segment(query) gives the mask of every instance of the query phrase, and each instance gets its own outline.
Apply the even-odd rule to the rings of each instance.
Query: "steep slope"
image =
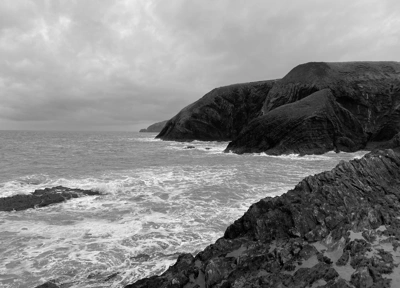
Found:
[[[177,115],[167,122],[164,128],[157,137],[166,140],[184,141],[197,140],[225,141],[234,139],[248,122],[257,117],[261,114],[261,108],[268,93],[274,84],[275,80],[265,81],[238,84],[217,88],[206,94],[202,98],[181,110]]]
[[[365,148],[368,142],[377,142],[388,141],[400,132],[400,62],[361,62],[327,63],[320,62],[303,64],[296,67],[282,79],[276,82],[266,97],[262,110],[264,116],[257,119],[250,123],[234,141],[230,143],[227,150],[239,153],[252,152],[265,152],[271,154],[280,154],[297,152],[307,154],[322,153],[332,150],[352,151]],[[319,110],[314,113],[309,108],[308,116],[304,114],[294,119],[298,113],[291,115],[286,111],[295,109],[296,103],[320,90],[329,90],[336,104],[332,103],[335,111],[343,111],[334,115],[330,113],[324,116],[319,104],[311,101],[320,101],[320,98],[307,99],[309,106]],[[354,132],[354,137],[345,136],[345,146],[335,141],[343,135],[351,135]],[[367,141],[361,140],[363,133]],[[332,130],[332,125],[338,128]],[[314,114],[319,114],[316,119]],[[320,133],[320,137],[315,136]]]
[[[291,70],[285,77],[276,83],[269,93],[263,106],[263,113],[265,114],[279,106],[299,100],[317,91],[327,88],[331,90],[336,99],[341,105],[352,113],[363,125],[365,132],[371,134],[372,139],[381,140],[387,140],[391,138],[400,131],[400,106],[400,62],[349,62],[335,63],[313,62],[300,65]]]
[[[169,120],[165,120],[165,121],[158,122],[151,125],[145,129],[142,129],[138,132],[161,132],[165,125],[168,121]]]
[[[333,170],[305,178],[294,189],[279,197],[268,197],[252,205],[246,213],[226,230],[225,235],[194,257],[190,254],[184,254],[179,257],[176,264],[161,275],[140,280],[125,287],[134,288],[156,287],[193,288],[197,287],[218,288],[317,287],[331,288],[352,287],[400,287],[400,253],[398,249],[400,243],[400,156],[391,150],[373,152],[360,159],[340,163]]]
[[[230,142],[226,150],[238,153],[265,152],[269,154],[278,155],[284,153],[315,154],[321,154],[331,150],[352,151],[356,151],[364,147],[367,139],[360,123],[351,113],[336,102],[334,97],[329,89],[324,89],[293,103],[283,105],[252,121],[234,141]]]

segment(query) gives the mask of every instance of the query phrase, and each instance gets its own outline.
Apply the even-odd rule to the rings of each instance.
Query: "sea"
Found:
[[[56,283],[69,283],[66,287],[122,287],[141,278],[161,273],[174,263],[181,253],[190,253],[194,255],[221,237],[228,226],[245,213],[251,204],[265,197],[276,197],[290,190],[304,177],[332,169],[341,161],[362,157],[367,151],[352,153],[338,153],[330,152],[323,155],[301,156],[297,155],[269,156],[263,153],[239,155],[223,152],[228,142],[174,142],[155,139],[156,133],[116,132],[74,132],[0,131],[0,197],[31,193],[38,189],[61,185],[72,188],[92,189],[101,192],[101,196],[86,196],[50,206],[22,211],[0,212],[0,287],[34,287],[52,279]]]

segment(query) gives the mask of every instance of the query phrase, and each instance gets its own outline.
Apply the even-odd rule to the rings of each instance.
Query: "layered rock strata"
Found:
[[[79,198],[77,197],[87,196],[100,195],[100,193],[96,191],[79,189],[74,189],[61,186],[57,186],[52,188],[39,189],[30,194],[20,194],[8,197],[0,198],[0,211],[15,211],[24,210],[32,208],[42,207],[63,202],[73,198]]]
[[[371,152],[361,159],[340,163],[330,171],[307,177],[294,188],[281,196],[273,198],[267,197],[252,205],[246,213],[229,227],[221,238],[194,257],[190,254],[182,254],[174,265],[161,275],[143,279],[127,286],[131,288],[158,287],[190,288],[209,287],[227,288],[262,287],[318,287],[322,288],[357,287],[400,287],[400,155],[390,150]]]
[[[217,88],[211,91],[195,102],[181,110],[177,115],[167,122],[165,126],[157,137],[164,140],[187,141],[195,140],[214,141],[226,141],[234,139],[249,122],[255,118],[261,115],[261,109],[268,93],[274,84],[275,80],[265,81],[238,84]]]

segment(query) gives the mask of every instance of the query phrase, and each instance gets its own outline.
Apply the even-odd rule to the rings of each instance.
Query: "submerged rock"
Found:
[[[209,92],[200,99],[181,110],[178,114],[168,121],[163,129],[156,137],[164,140],[187,141],[195,140],[214,141],[226,141],[234,139],[249,122],[261,114],[261,109],[268,93],[276,81],[274,79],[269,81],[264,81],[238,84],[217,88]]]
[[[158,122],[154,124],[151,125],[145,129],[140,129],[139,133],[140,132],[161,132],[165,125],[168,121],[169,120],[165,120],[165,121]]]
[[[179,257],[176,263],[161,275],[143,279],[126,286],[132,288],[157,287],[197,288],[202,287],[236,288],[241,287],[322,287],[326,288],[355,287],[400,287],[400,281],[400,195],[400,155],[390,150],[372,152],[360,159],[340,163],[333,170],[305,178],[292,190],[278,197],[267,197],[252,205],[244,215],[227,228],[224,236],[195,256],[184,254]]]
[[[0,211],[14,211],[25,210],[31,208],[42,207],[54,204],[63,202],[72,198],[76,198],[88,195],[92,196],[95,195],[101,195],[100,192],[89,190],[77,189],[69,188],[61,186],[57,186],[52,188],[39,189],[30,194],[22,195],[23,194],[0,198]]]

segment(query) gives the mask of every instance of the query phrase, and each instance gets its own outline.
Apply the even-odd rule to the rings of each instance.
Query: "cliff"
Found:
[[[367,141],[367,136],[363,129],[362,125],[352,113],[336,102],[334,97],[330,89],[324,89],[295,102],[283,105],[256,119],[246,126],[236,139],[229,144],[226,150],[238,153],[267,151],[270,154],[278,155],[286,153],[307,154],[321,154],[331,150],[351,152],[356,151],[364,147]]]
[[[158,122],[156,123],[151,125],[145,129],[142,129],[138,132],[159,132],[163,129],[165,125],[168,121],[169,120],[165,120],[165,121]]]
[[[358,62],[328,63],[320,62],[318,63],[308,63],[297,66],[282,79],[276,82],[268,94],[262,108],[263,117],[257,119],[242,131],[240,135],[230,143],[227,150],[238,153],[255,152],[265,152],[269,154],[284,153],[291,153],[298,147],[299,152],[308,154],[321,153],[331,150],[353,151],[364,148],[370,142],[377,142],[388,141],[400,132],[400,62]],[[335,101],[336,110],[348,111],[344,113],[334,114],[329,113],[326,117],[322,116],[323,126],[317,119],[311,120],[316,115],[311,109],[296,120],[292,117],[285,119],[278,115],[277,111],[288,116],[288,111],[296,107],[296,103],[318,91],[329,90]],[[356,135],[356,139],[367,139],[362,146],[350,136],[343,140],[347,144],[337,143],[337,139],[348,133],[351,129]],[[351,124],[337,126],[337,122],[342,123],[346,121],[351,114]],[[322,136],[310,137],[314,131],[319,131]],[[316,146],[316,150],[310,149],[300,149],[306,146]],[[319,110],[319,103],[309,103],[310,108],[313,104]],[[313,101],[318,101],[322,98],[313,97]],[[276,121],[280,122],[278,126],[271,125]],[[332,125],[337,127],[340,129],[332,129]],[[362,126],[362,138],[359,130]],[[243,141],[250,138],[252,141]]]
[[[168,121],[163,129],[157,137],[164,140],[187,141],[195,140],[216,141],[226,141],[234,139],[249,122],[255,118],[261,115],[261,109],[268,93],[274,84],[275,80],[265,81],[238,84],[217,88],[211,91],[195,102],[181,110],[178,114]]]
[[[168,287],[180,288],[217,287],[221,288],[268,287],[320,287],[329,288],[352,287],[400,287],[400,253],[398,249],[400,242],[400,155],[390,150],[372,152],[361,159],[356,159],[349,162],[342,162],[330,171],[307,177],[287,193],[275,198],[267,197],[252,205],[246,213],[226,230],[224,236],[198,254],[194,257],[190,254],[182,254],[174,265],[161,275],[143,279],[125,287],[131,288]]]

